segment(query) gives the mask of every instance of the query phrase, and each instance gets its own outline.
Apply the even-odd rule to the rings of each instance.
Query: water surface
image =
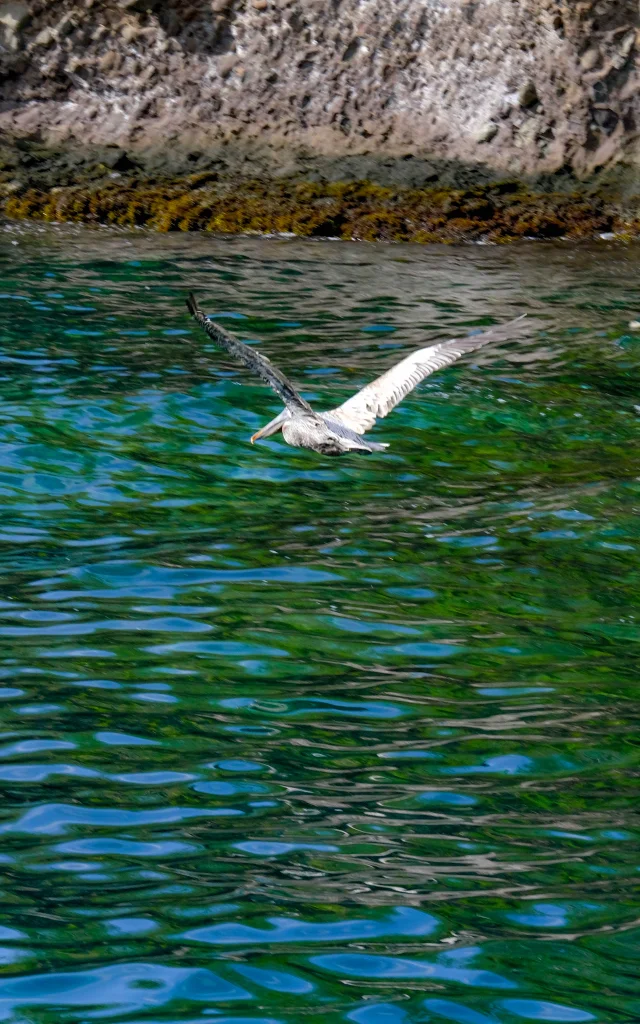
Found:
[[[0,815],[3,910],[0,929],[0,1021],[73,1024],[105,1019],[130,1024],[292,1024],[304,1021],[366,1024],[633,1021],[640,1020],[638,754],[640,336],[626,327],[640,313],[639,250],[616,245],[429,248],[255,239],[173,238],[8,226],[0,232],[0,637]],[[273,440],[251,447],[248,436],[278,409],[277,398],[211,346],[187,318],[182,299],[190,287],[224,323],[263,347],[321,407],[339,402],[413,347],[529,312],[541,326],[430,378],[372,435],[392,445],[384,456],[325,459]]]

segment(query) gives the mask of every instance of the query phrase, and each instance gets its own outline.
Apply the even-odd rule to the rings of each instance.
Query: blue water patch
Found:
[[[117,773],[112,776],[116,781],[131,785],[144,786],[164,786],[180,784],[180,783],[193,781],[197,776],[192,773],[182,772],[167,770],[159,770],[155,771],[147,771],[123,773]]]
[[[477,1011],[453,1000],[436,998],[429,998],[424,1000],[424,1007],[439,1018],[455,1022],[455,1024],[503,1024],[498,1018]]]
[[[70,328],[64,331],[64,334],[69,337],[88,338],[95,338],[102,337],[105,333],[102,331],[91,331],[74,328]]]
[[[517,988],[516,983],[493,972],[479,969],[474,969],[468,966],[454,967],[438,961],[432,962],[422,960],[355,953],[339,953],[311,957],[311,963],[324,970],[348,978],[365,978],[378,981],[387,979],[406,980],[432,979],[437,981],[454,982],[467,986],[486,988]]]
[[[508,754],[489,758],[483,764],[445,767],[440,769],[443,774],[483,774],[494,773],[512,775],[529,772],[533,766],[533,760],[526,755]]]
[[[220,945],[228,945],[264,943],[315,942],[334,942],[382,938],[387,936],[412,937],[431,935],[438,925],[438,920],[430,914],[407,907],[396,907],[383,917],[367,919],[359,918],[320,922],[313,922],[283,917],[269,917],[265,919],[270,928],[259,928],[239,923],[218,924],[190,930],[182,935],[181,939]],[[318,963],[323,958],[313,958],[312,963]]]
[[[218,813],[216,809],[203,808],[169,807],[150,810],[130,810],[111,808],[87,807],[58,803],[51,803],[28,809],[15,821],[0,825],[0,833],[13,832],[46,835],[61,835],[77,824],[111,827],[117,826],[128,827],[157,824],[167,824],[185,821],[193,818],[214,816]]]
[[[177,968],[135,962],[110,966],[96,967],[89,971],[63,972],[0,979],[0,1011],[8,1015],[17,1009],[54,1004],[60,1007],[109,1007],[115,1012],[131,1013],[154,1007],[162,1007],[176,1000],[189,1000],[199,1002],[222,1002],[248,998],[248,992],[203,968]]]
[[[240,759],[227,759],[211,763],[208,767],[217,768],[229,772],[239,772],[243,773],[248,772],[260,772],[265,770],[265,766],[259,763]]]
[[[317,698],[309,701],[296,701],[294,706],[286,712],[287,717],[299,716],[317,713],[344,717],[392,719],[400,717],[408,713],[408,709],[381,700],[357,701],[349,701]]]
[[[429,642],[418,642],[414,643],[399,644],[388,649],[392,652],[403,655],[410,658],[442,659],[451,657],[455,655],[463,652],[464,648],[456,644]],[[369,653],[374,654],[374,649]]]
[[[501,1005],[512,1014],[520,1019],[541,1021],[558,1022],[565,1024],[576,1024],[597,1019],[594,1015],[589,1012],[563,1005],[540,1000],[518,999],[502,1000]]]
[[[432,589],[421,587],[388,587],[387,592],[395,596],[404,597],[415,600],[431,600],[436,597],[436,593]]]
[[[232,658],[245,657],[270,657],[285,658],[289,657],[289,652],[284,649],[249,643],[233,641],[181,641],[176,643],[155,645],[145,648],[148,652],[154,654],[177,653],[194,653],[204,655],[219,655]]]
[[[105,923],[105,927],[110,934],[114,936],[130,936],[145,935],[159,927],[155,921],[145,918],[131,918],[112,918]]]
[[[243,779],[236,781],[217,781],[201,782],[195,783],[192,787],[194,792],[207,795],[224,797],[227,796],[234,796],[240,794],[260,794],[269,792],[268,788],[260,783],[252,780],[248,781]]]
[[[15,782],[28,782],[32,783],[43,782],[54,776],[67,776],[79,778],[100,778],[101,773],[83,766],[67,764],[13,764],[0,767],[0,780]]]
[[[356,1024],[405,1024],[408,1020],[408,1013],[400,1007],[385,1003],[376,1003],[374,1004],[361,1007],[347,1014],[347,1020],[353,1021]]]
[[[140,857],[161,860],[179,855],[195,853],[199,847],[191,843],[175,840],[139,841],[129,839],[109,838],[76,840],[59,844],[56,849],[61,853],[85,856],[95,856],[101,859],[108,856],[113,856],[127,858]]]
[[[482,695],[487,696],[504,696],[508,697],[513,696],[533,695],[541,693],[547,693],[554,692],[554,687],[535,686],[517,687],[505,686],[507,687],[478,687],[477,692]]]
[[[334,845],[307,843],[290,843],[271,841],[244,841],[233,844],[236,849],[260,857],[276,857],[297,851],[326,852],[339,852],[339,847]]]
[[[532,905],[528,912],[510,912],[507,917],[518,924],[541,928],[561,928],[566,926],[568,922],[566,908],[559,905],[539,903]]]
[[[455,807],[473,806],[477,803],[477,799],[467,794],[453,792],[433,791],[420,793],[419,797],[421,801],[429,803],[448,805]]]
[[[314,991],[315,985],[301,977],[274,967],[273,969],[268,970],[257,967],[242,965],[236,965],[234,969],[239,974],[246,979],[270,991],[279,992],[284,994],[297,996],[310,994]]]
[[[110,746],[155,746],[159,744],[158,740],[133,735],[126,733],[111,731],[100,731],[95,734],[96,739],[100,742]]]
[[[0,748],[0,758],[6,758],[50,751],[59,751],[76,749],[77,744],[70,740],[63,740],[43,738],[41,739],[25,739],[19,740]]]
[[[556,829],[549,829],[544,830],[546,835],[560,838],[564,838],[574,840],[585,843],[589,843],[594,841],[594,837],[586,833],[579,833]]]

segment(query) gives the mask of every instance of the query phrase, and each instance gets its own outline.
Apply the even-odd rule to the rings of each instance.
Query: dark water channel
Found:
[[[0,833],[0,1020],[18,1024],[75,1024],[104,1019],[130,1024],[291,1024],[304,1022],[504,1024],[640,1020],[638,709],[640,542],[640,336],[626,327],[640,312],[640,249],[615,245],[428,248],[249,239],[177,238],[0,226]],[[279,408],[276,397],[213,349],[186,317],[182,296],[189,287],[245,339],[255,339],[322,406],[342,400],[410,348],[530,311],[543,325],[518,342],[502,344],[428,379],[372,436],[392,444],[386,455],[328,460],[272,440],[251,448],[248,436]]]

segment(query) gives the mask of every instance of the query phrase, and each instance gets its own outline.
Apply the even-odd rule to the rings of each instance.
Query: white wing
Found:
[[[331,412],[332,416],[361,435],[372,428],[378,418],[383,418],[396,406],[427,376],[453,363],[463,355],[482,347],[492,341],[504,340],[513,334],[515,325],[521,323],[525,318],[526,314],[505,324],[496,326],[483,333],[440,343],[415,351]]]

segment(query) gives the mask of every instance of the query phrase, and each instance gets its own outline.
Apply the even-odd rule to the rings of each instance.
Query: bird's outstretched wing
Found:
[[[458,358],[491,342],[505,339],[512,336],[516,324],[520,324],[525,318],[526,314],[505,324],[494,327],[483,333],[435,344],[415,351],[339,406],[329,414],[361,435],[373,427],[378,418],[383,418],[396,406],[427,376],[455,362]]]
[[[191,315],[217,346],[223,348],[272,387],[292,414],[304,412],[308,414],[313,413],[312,407],[300,396],[291,383],[267,358],[254,348],[242,342],[204,314],[198,305],[194,295],[190,292],[187,302],[187,307]]]

